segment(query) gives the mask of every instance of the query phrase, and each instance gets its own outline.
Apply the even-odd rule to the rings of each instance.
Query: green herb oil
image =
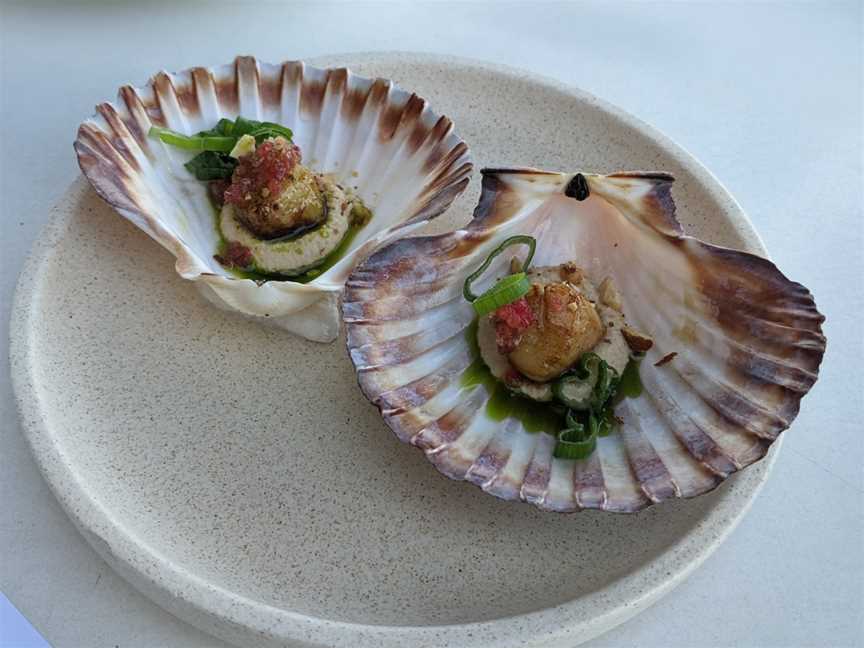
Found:
[[[614,401],[616,404],[620,402],[625,398],[637,398],[642,394],[643,388],[639,373],[641,360],[631,357],[622,374]]]
[[[555,436],[564,426],[565,409],[557,404],[539,402],[514,393],[503,383],[494,377],[480,356],[477,340],[477,319],[466,330],[466,340],[469,346],[473,360],[460,376],[460,388],[471,389],[481,384],[490,395],[484,411],[492,421],[502,421],[508,418],[518,419],[526,431],[534,433],[542,431]],[[626,397],[635,398],[642,394],[642,385],[639,376],[639,361],[631,358],[622,375],[615,401],[616,404]]]
[[[233,276],[243,279],[249,279],[261,283],[269,281],[290,281],[298,283],[309,283],[331,268],[343,258],[358,234],[370,221],[372,217],[371,211],[361,203],[356,203],[352,209],[352,221],[338,246],[326,256],[314,267],[298,275],[284,275],[277,273],[270,273],[259,270],[253,266],[249,268],[231,268],[223,266]],[[227,252],[228,243],[223,234],[220,222],[220,210],[211,199],[210,203],[214,213],[214,225],[218,238],[216,255],[221,256]],[[322,224],[312,229],[318,229]],[[306,234],[310,229],[301,233]]]

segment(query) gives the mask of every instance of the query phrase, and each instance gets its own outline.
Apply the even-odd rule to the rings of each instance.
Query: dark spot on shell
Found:
[[[151,116],[151,120],[164,124],[165,103],[170,101],[170,97],[175,96],[173,84],[169,76],[165,72],[160,72],[153,80],[153,85],[155,100],[155,105],[152,107],[155,111],[148,106],[148,112]]]
[[[281,74],[283,87],[293,88],[298,86],[302,83],[304,76],[304,64],[299,61],[287,61],[282,65]]]
[[[423,172],[428,173],[432,172],[438,165],[446,153],[444,143],[448,134],[452,128],[452,121],[445,117],[441,117],[430,132],[426,141],[428,145],[432,147],[424,162],[423,168]],[[467,144],[464,149],[467,150]]]
[[[129,85],[121,87],[119,94],[126,107],[127,114],[121,117],[128,131],[144,151],[149,153],[149,148],[147,145],[145,133],[140,124],[139,119],[146,115],[146,111],[141,100],[136,91]]]
[[[429,128],[424,122],[422,118],[422,114],[426,107],[426,102],[418,97],[418,106],[416,110],[416,114],[413,119],[414,124],[408,138],[407,145],[408,152],[412,154],[419,150],[422,145],[433,131],[435,127]]]
[[[578,201],[583,201],[589,197],[590,193],[589,187],[586,179],[583,174],[578,173],[568,182],[564,192],[566,196],[576,199]]]
[[[670,352],[662,357],[661,359],[654,363],[654,367],[660,367],[670,362],[677,356],[677,352]]]
[[[131,134],[128,132],[124,123],[120,118],[113,105],[106,103],[97,105],[97,111],[106,121],[110,129],[110,136],[109,143],[122,158],[129,167],[136,171],[141,170],[138,162],[131,150],[127,141]]]

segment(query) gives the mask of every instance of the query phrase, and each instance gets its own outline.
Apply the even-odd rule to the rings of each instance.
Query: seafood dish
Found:
[[[731,474],[760,459],[797,414],[800,401],[815,382],[825,346],[820,314],[805,287],[788,280],[770,261],[748,253],[714,246],[685,235],[676,217],[671,176],[663,173],[569,174],[527,169],[484,169],[482,195],[471,222],[463,229],[439,236],[403,238],[374,253],[349,276],[342,306],[350,352],[361,388],[399,438],[422,449],[433,464],[448,477],[470,481],[500,498],[529,501],[543,509],[566,512],[589,508],[631,513],[670,498],[698,496],[715,488]]]
[[[278,124],[248,120],[239,116],[233,121],[223,118],[213,129],[190,136],[153,126],[149,134],[172,146],[200,152],[183,166],[198,179],[207,183],[209,195],[219,213],[217,224],[220,241],[214,259],[238,276],[266,280],[310,281],[337,262],[358,230],[370,222],[372,215],[359,198],[350,195],[330,176],[315,172],[302,164],[302,151],[292,140],[293,131]]]
[[[216,306],[319,342],[333,342],[343,327],[360,388],[399,439],[418,447],[445,476],[470,482],[495,496],[561,512],[589,509],[631,513],[668,499],[693,497],[711,491],[732,474],[761,459],[797,414],[801,400],[815,383],[826,344],[813,296],[762,257],[687,237],[677,217],[669,173],[566,173],[527,168],[484,168],[479,203],[464,228],[428,237],[418,231],[446,210],[467,187],[473,168],[467,145],[455,134],[452,120],[435,112],[426,100],[386,80],[361,77],[344,68],[322,70],[295,60],[275,65],[240,56],[230,65],[158,74],[142,87],[122,86],[116,102],[98,104],[96,114],[81,125],[74,145],[81,169],[100,197],[175,256],[175,270]]]
[[[74,146],[82,172],[102,198],[176,257],[176,273],[193,283],[212,304],[319,342],[334,341],[339,331],[338,301],[349,273],[358,262],[386,242],[418,229],[443,212],[466,187],[473,167],[466,144],[455,133],[451,119],[434,111],[427,101],[387,80],[362,77],[344,68],[321,69],[296,61],[270,64],[239,56],[232,64],[211,68],[196,67],[177,73],[159,72],[145,86],[122,86],[116,102],[99,104],[95,115],[81,124]]]

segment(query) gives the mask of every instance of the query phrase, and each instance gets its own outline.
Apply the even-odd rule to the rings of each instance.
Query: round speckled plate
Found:
[[[342,342],[323,347],[214,309],[199,298],[192,284],[176,278],[170,255],[117,215],[80,180],[66,193],[21,277],[12,321],[12,368],[25,429],[47,481],[84,535],[112,566],[166,609],[202,628],[242,645],[378,647],[571,646],[614,626],[661,597],[707,557],[744,513],[770,468],[772,457],[731,478],[717,491],[694,500],[663,504],[631,517],[592,512],[562,516],[491,498],[475,487],[443,478],[416,450],[398,442],[360,392]],[[735,201],[694,159],[650,127],[582,92],[512,70],[454,59],[382,54],[345,56],[315,63],[348,65],[361,74],[389,77],[427,97],[454,120],[480,166],[528,165],[552,169],[661,169],[675,174],[677,211],[689,233],[712,242],[764,253],[761,243]],[[476,178],[467,192],[431,229],[440,232],[466,222],[480,190]]]

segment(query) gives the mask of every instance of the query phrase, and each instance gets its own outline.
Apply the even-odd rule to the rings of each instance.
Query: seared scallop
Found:
[[[518,371],[532,380],[542,382],[554,379],[575,364],[582,354],[594,348],[604,336],[606,329],[593,303],[573,284],[566,282],[534,283],[531,291],[525,298],[534,313],[534,323],[523,332],[520,341],[509,354],[509,360]]]
[[[232,177],[232,181],[225,193],[225,202],[234,206],[237,219],[253,234],[262,239],[273,239],[287,236],[312,227],[324,221],[326,217],[326,200],[319,182],[314,173],[300,164],[300,149],[283,138],[270,138],[252,152],[241,157]]]

